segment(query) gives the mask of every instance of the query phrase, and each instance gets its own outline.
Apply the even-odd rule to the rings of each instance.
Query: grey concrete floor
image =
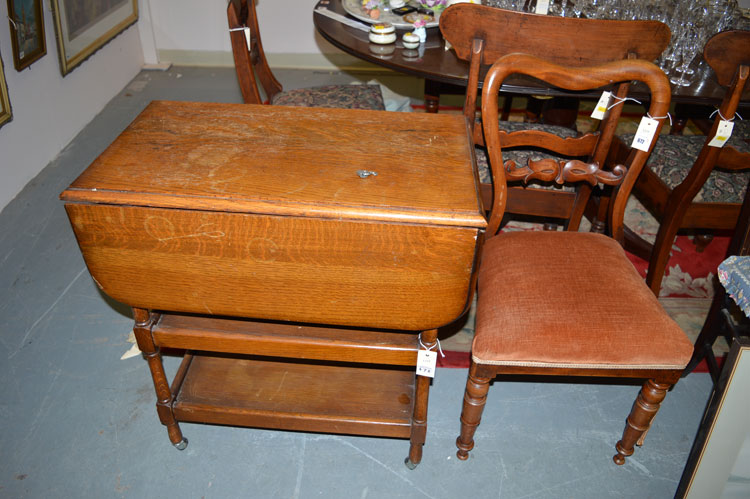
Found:
[[[611,497],[666,498],[674,495],[712,385],[707,374],[693,374],[680,381],[664,402],[645,443],[621,468],[610,460],[639,386],[628,384],[584,384],[498,380],[491,389],[475,451],[466,463],[455,459],[455,447],[466,369],[439,369],[430,394],[428,434],[422,464],[411,472],[402,465],[409,443],[402,440],[181,424],[191,444],[181,453],[172,447],[157,417],[153,389],[146,363],[139,357],[119,360],[130,345],[126,340],[132,324],[128,309],[102,295],[89,277],[58,195],[118,134],[151,99],[239,102],[240,98],[232,68],[177,68],[164,72],[141,72],[0,214],[0,454],[0,497],[89,498],[118,497],[272,497],[383,498],[410,497],[595,498]],[[280,70],[278,77],[288,87],[351,81],[351,75]],[[167,369],[173,374],[179,359],[166,358]]]

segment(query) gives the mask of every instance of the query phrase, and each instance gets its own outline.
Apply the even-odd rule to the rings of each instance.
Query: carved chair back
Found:
[[[264,53],[260,35],[254,0],[230,0],[227,9],[227,15],[233,54],[236,70],[244,102],[248,104],[263,104],[263,97],[258,86],[260,82],[266,101],[270,102],[274,95],[282,91],[282,86],[275,78],[269,66]]]
[[[508,133],[498,129],[498,92],[504,80],[515,73],[530,76],[554,86],[573,91],[591,90],[626,81],[641,81],[650,89],[651,99],[648,114],[656,120],[655,139],[667,117],[671,96],[670,84],[663,72],[651,62],[634,59],[613,62],[587,67],[559,65],[540,58],[516,52],[499,58],[488,71],[482,93],[483,126],[490,162],[494,192],[487,237],[492,237],[498,230],[504,213],[507,197],[507,181],[540,179],[559,183],[584,181],[594,185],[598,183],[617,186],[617,192],[609,206],[608,218],[613,238],[623,243],[623,220],[625,204],[636,179],[642,169],[655,142],[653,139],[647,151],[638,151],[629,158],[626,165],[618,165],[607,172],[599,169],[599,163],[592,161],[588,163],[575,159],[554,159],[530,160],[528,165],[517,165],[512,161],[503,162],[503,148],[519,146],[536,147],[566,156],[595,157],[598,142],[611,141],[616,124],[610,119],[599,137],[589,135],[579,138],[562,138],[545,131],[527,130]]]
[[[441,14],[439,24],[442,35],[452,46],[458,58],[469,62],[470,68],[464,112],[473,124],[480,78],[484,68],[502,56],[517,52],[543,58],[549,62],[572,67],[591,66],[632,57],[649,61],[656,60],[668,45],[671,34],[667,25],[657,21],[628,21],[564,18],[512,11],[481,5],[463,3],[451,6]]]
[[[475,4],[457,4],[446,9],[440,17],[440,29],[444,37],[454,48],[458,58],[469,62],[469,76],[463,111],[472,127],[474,143],[479,146],[486,145],[481,126],[476,126],[477,98],[483,74],[488,66],[502,56],[513,53],[521,53],[542,58],[551,63],[572,67],[586,67],[630,58],[654,61],[668,45],[671,34],[667,25],[657,21],[627,21],[563,18],[511,11]],[[569,220],[566,225],[568,230],[577,230],[592,190],[583,184],[575,192],[562,192],[558,189],[513,189],[507,211],[511,213]],[[569,140],[559,152],[568,156],[576,156],[583,151],[592,155],[587,160],[600,164],[604,163],[610,149],[614,130],[623,106],[615,106],[593,137],[600,135],[595,148],[588,147],[594,138],[587,135],[577,140]],[[612,92],[619,98],[625,97],[629,90],[629,82],[621,82]],[[491,186],[482,183],[482,191],[487,205]],[[603,207],[596,218],[604,218]],[[512,85],[507,90],[512,93]]]

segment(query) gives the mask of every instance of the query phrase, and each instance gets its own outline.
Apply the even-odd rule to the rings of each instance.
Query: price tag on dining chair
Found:
[[[731,136],[733,128],[734,123],[730,121],[722,120],[719,123],[716,134],[713,138],[708,144],[709,146],[722,148]]]
[[[434,378],[437,360],[437,352],[433,351],[420,349],[418,353],[416,368],[416,374],[419,375],[426,376]]]
[[[549,0],[537,0],[536,4],[535,11],[536,14],[547,15],[549,10]]]
[[[610,91],[604,91],[591,114],[591,118],[599,120],[603,120],[609,108],[612,95]]]
[[[648,151],[650,147],[659,124],[657,120],[644,116],[641,121],[632,142],[631,147],[643,151]]]

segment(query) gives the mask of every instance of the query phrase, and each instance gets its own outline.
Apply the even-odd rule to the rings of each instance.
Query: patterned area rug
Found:
[[[724,258],[730,237],[715,237],[702,253],[697,252],[691,237],[681,235],[676,238],[662,285],[659,302],[686,333],[691,341],[695,341],[705,320],[713,294],[713,282],[718,265]],[[454,323],[441,329],[439,333],[442,349],[447,357],[439,358],[438,365],[444,367],[465,367],[469,365],[471,346],[474,330],[475,302],[468,313]],[[654,241],[658,228],[658,221],[632,196],[628,203],[625,219],[626,225],[648,241]],[[632,118],[624,120],[617,134],[635,131],[642,112],[638,107],[628,106],[622,114]],[[541,230],[541,225],[519,222],[511,222],[502,230]],[[586,111],[582,110],[577,125],[579,131],[583,132],[591,129],[593,121],[587,115]],[[648,262],[628,253],[629,258],[641,275],[645,278]],[[713,347],[718,360],[724,357],[730,348],[721,337]],[[510,116],[511,121],[522,121],[522,112],[515,112]],[[697,128],[689,124],[684,133],[689,134],[700,133]],[[439,112],[460,112],[460,109],[446,109]],[[582,223],[581,231],[587,231],[588,227]],[[700,365],[696,371],[705,370]]]

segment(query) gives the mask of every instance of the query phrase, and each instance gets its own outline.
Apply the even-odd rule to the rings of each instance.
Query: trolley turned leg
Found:
[[[417,465],[421,462],[423,446],[426,439],[427,417],[428,400],[431,377],[416,375],[416,381],[415,398],[411,429],[409,454],[405,461],[405,465],[410,469],[415,469]],[[430,349],[437,344],[437,329],[421,332],[421,341],[424,347]]]
[[[158,319],[158,314],[152,314],[147,309],[133,308],[135,322],[134,333],[138,346],[148,363],[157,397],[156,409],[160,420],[167,428],[170,441],[179,450],[184,450],[187,446],[188,441],[184,438],[172,411],[173,396],[165,373],[159,348],[155,345],[151,332],[152,327]]]

